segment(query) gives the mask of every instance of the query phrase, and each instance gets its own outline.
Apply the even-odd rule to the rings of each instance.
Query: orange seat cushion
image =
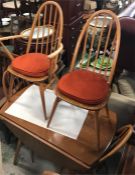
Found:
[[[48,74],[48,72],[50,65],[50,61],[47,55],[39,53],[27,53],[29,54],[25,54],[21,56],[15,58],[12,62],[12,69],[19,73],[20,73],[27,76],[36,77],[40,77],[44,76]]]
[[[102,75],[86,70],[76,70],[63,76],[58,83],[58,87],[57,85],[58,90],[66,96],[72,99],[84,104],[93,105],[98,104],[104,101],[108,95],[109,90],[109,86],[107,82]]]

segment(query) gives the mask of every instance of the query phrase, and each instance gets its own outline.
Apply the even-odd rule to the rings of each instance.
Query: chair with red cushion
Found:
[[[47,1],[42,4],[36,14],[33,22],[32,27],[24,31],[19,35],[12,36],[6,37],[1,37],[0,40],[0,44],[2,45],[3,49],[7,55],[8,55],[11,60],[11,63],[5,72],[3,76],[3,85],[5,93],[9,101],[12,94],[13,84],[14,86],[14,79],[19,78],[32,83],[39,85],[45,119],[47,119],[45,107],[45,101],[44,97],[43,88],[49,86],[53,81],[56,78],[55,73],[57,69],[57,64],[59,55],[61,52],[63,48],[63,46],[61,42],[62,41],[63,27],[63,15],[62,10],[58,3],[51,1]],[[15,38],[19,38],[27,43],[26,53],[22,55],[15,57],[13,55],[7,48],[3,43],[3,41],[11,39],[17,39]],[[7,83],[6,79],[8,74],[10,75],[10,81],[9,88],[6,87]]]
[[[97,134],[97,140],[98,150],[100,147],[100,129],[99,120],[98,116],[101,109],[106,107],[106,111],[109,116],[109,112],[107,106],[107,102],[109,97],[110,91],[110,87],[114,72],[118,54],[120,42],[120,26],[119,21],[117,17],[113,12],[106,10],[100,10],[91,15],[83,27],[78,39],[74,52],[70,68],[69,73],[65,74],[59,81],[56,87],[55,92],[57,97],[48,123],[49,128],[54,113],[56,108],[59,101],[62,100],[79,107],[86,109],[90,111],[95,111],[96,126]],[[113,29],[115,25],[115,30]]]

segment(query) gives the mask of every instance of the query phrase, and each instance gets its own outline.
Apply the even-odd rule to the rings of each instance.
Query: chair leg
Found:
[[[42,103],[42,106],[45,120],[47,120],[46,106],[45,101],[44,92],[44,88],[42,82],[39,86],[41,99]]]
[[[95,111],[96,123],[96,127],[97,141],[97,149],[99,152],[100,148],[100,129],[99,116],[99,110],[97,111]]]
[[[2,81],[4,93],[8,101],[10,102],[10,98],[12,95],[13,88],[14,82],[14,76],[10,74],[11,78],[10,76],[9,87],[8,91],[7,89],[6,82],[7,79],[6,78],[8,71],[5,71],[3,75],[3,77]]]
[[[4,93],[8,101],[8,92],[6,84],[6,76],[8,72],[9,71],[5,71],[3,74],[2,82],[3,88]]]
[[[108,104],[106,104],[105,108],[107,116],[109,117],[109,111]]]
[[[107,117],[109,121],[110,125],[111,126],[112,126],[112,122],[111,122],[109,109],[108,104],[106,104],[105,108]]]
[[[49,120],[47,124],[47,127],[49,127],[52,120],[54,114],[59,101],[60,101],[60,100],[57,96],[53,106],[50,117],[49,116]]]
[[[17,145],[14,158],[13,163],[15,165],[17,165],[17,158],[22,144],[20,140],[18,139]]]
[[[13,93],[14,79],[15,79],[13,75],[11,75],[9,85],[9,90],[8,95],[9,93],[8,97],[9,95],[8,99],[10,102],[10,99]]]

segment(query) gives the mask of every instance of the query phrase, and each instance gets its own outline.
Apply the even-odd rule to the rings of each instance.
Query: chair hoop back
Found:
[[[48,55],[54,51],[56,51],[60,45],[62,39],[63,31],[63,13],[61,8],[58,3],[51,1],[47,1],[41,5],[34,19],[29,37],[28,42],[26,53],[33,52],[43,53]]]
[[[133,131],[133,129],[132,125],[127,125],[125,126],[124,126],[119,129],[118,130],[116,133],[114,138],[111,144],[104,154],[100,159],[99,161],[101,162],[102,161],[106,159],[115,153],[123,147],[131,136]]]
[[[77,63],[77,68],[84,68],[104,75],[107,79],[109,83],[111,83],[113,76],[115,68],[118,55],[119,48],[120,42],[120,25],[118,17],[112,12],[108,10],[101,10],[96,12],[92,15],[90,17],[87,21],[82,30],[78,39],[74,52],[70,68],[70,72],[71,71],[76,68],[75,64],[79,61],[78,65]],[[114,31],[114,27],[115,25],[115,29]]]

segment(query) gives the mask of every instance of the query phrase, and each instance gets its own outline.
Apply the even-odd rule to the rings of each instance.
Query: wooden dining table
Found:
[[[77,139],[73,139],[48,129],[44,128],[32,123],[16,117],[10,115],[5,112],[8,107],[23,93],[25,88],[17,93],[12,97],[11,102],[6,102],[1,109],[0,114],[0,118],[13,133],[21,142],[29,147],[33,151],[38,155],[44,157],[44,158],[62,166],[71,169],[77,169],[78,171],[83,170],[89,170],[94,163],[101,157],[110,144],[115,133],[117,121],[116,113],[109,111],[110,116],[106,116],[106,113],[104,109],[100,112],[99,123],[100,121],[100,144],[101,142],[100,150],[97,150],[97,142],[95,126],[96,125],[95,120],[94,113],[89,113],[82,127]]]

